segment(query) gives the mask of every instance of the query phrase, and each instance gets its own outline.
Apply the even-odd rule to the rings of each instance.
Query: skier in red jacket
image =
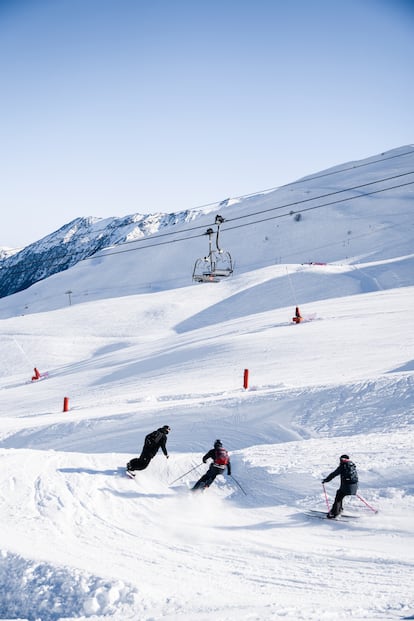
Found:
[[[191,490],[204,489],[209,487],[215,479],[217,475],[224,474],[224,471],[227,467],[227,474],[231,476],[231,465],[229,456],[227,451],[223,446],[221,440],[216,440],[214,444],[214,448],[207,452],[202,459],[203,463],[206,463],[209,458],[213,460],[208,470],[196,483]]]

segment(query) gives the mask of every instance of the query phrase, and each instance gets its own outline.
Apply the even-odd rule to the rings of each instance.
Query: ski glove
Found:
[[[320,482],[323,484],[325,484],[327,482],[326,479],[324,479]]]

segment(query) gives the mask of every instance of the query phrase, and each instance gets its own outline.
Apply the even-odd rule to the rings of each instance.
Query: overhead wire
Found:
[[[347,188],[326,193],[318,196],[302,199],[281,205],[282,206],[273,207],[248,214],[247,215],[239,216],[226,220],[229,222],[266,213],[271,211],[278,210],[321,199],[345,192],[349,192],[382,182],[388,181],[409,175],[414,174],[414,170],[409,172],[402,173],[388,177]],[[353,198],[360,198],[360,196],[356,197],[350,197]],[[394,188],[385,188],[389,190]]]
[[[159,246],[186,241],[200,237],[200,234],[188,235],[189,232],[205,229],[207,225],[198,225],[193,227],[188,227],[183,231],[170,231],[134,240],[129,240],[116,245],[117,250],[111,250],[111,245],[105,249],[100,249],[95,253],[87,257],[82,257],[80,261],[92,260],[121,253],[142,250]],[[297,200],[247,214],[226,219],[225,222],[230,223],[249,218],[250,219],[268,213],[298,206],[347,192],[351,192],[366,187],[400,178],[414,173],[413,171],[402,173],[382,178],[361,184],[322,194]],[[406,152],[340,169],[307,177],[297,181],[252,193],[234,197],[234,200],[245,198],[288,187],[313,180],[329,176],[392,159],[398,158],[413,154],[414,150]],[[226,230],[232,230],[279,218],[288,217],[295,213],[301,213],[322,208],[343,202],[354,200],[362,196],[352,196],[341,199],[281,214],[274,215],[268,218],[259,219],[243,224],[232,226],[226,226]],[[396,185],[365,193],[363,196],[368,196],[410,185],[414,182],[408,182],[403,184]],[[18,270],[17,265],[8,267],[16,274],[23,273],[27,270]],[[162,238],[180,235],[184,236],[164,241],[156,241]],[[216,202],[197,207],[193,210],[220,204]],[[123,247],[130,244],[134,244],[133,248],[127,249]],[[76,252],[71,257],[76,257]]]
[[[93,260],[105,257],[157,247],[199,238],[201,234],[188,235],[187,232],[206,228],[203,226],[192,227],[180,232],[185,236],[174,239],[169,239],[165,241],[155,241],[155,243],[148,243],[152,240],[157,240],[163,237],[169,237],[172,235],[178,235],[181,233],[175,231],[157,235],[140,240],[134,240],[137,242],[146,242],[145,246],[135,246],[132,248],[122,248],[127,242],[117,246],[117,250],[100,251],[88,257],[82,257],[78,262],[74,262],[73,265],[83,261]],[[299,209],[293,212],[292,211],[226,227],[226,231],[234,230],[281,218],[290,217],[295,214],[308,212],[337,204],[362,198],[407,186],[414,184],[414,180],[409,182],[367,192],[362,195],[347,197]],[[245,215],[225,220],[228,223],[265,214],[270,212],[288,208],[312,201],[318,200],[346,192],[354,191],[368,186],[413,174],[413,171],[373,181],[313,197],[302,199]],[[7,269],[13,271],[14,277],[26,273],[25,269],[19,269],[16,265]]]
[[[237,200],[262,194],[294,185],[329,176],[371,165],[385,161],[402,157],[413,154],[414,148],[412,150],[397,154],[370,161],[352,165],[338,170],[334,170],[307,176],[286,184],[256,191],[252,193],[244,194],[237,196],[231,197],[232,200]],[[192,209],[196,210],[216,205],[219,205],[225,201],[215,201],[209,203],[197,206]]]
[[[366,187],[414,174],[414,171],[408,172],[350,187],[313,197],[309,197],[281,205],[236,217],[227,219],[224,221],[230,223],[249,218],[262,215],[270,212],[293,207],[306,203],[330,197],[346,192],[351,192]],[[185,241],[199,237],[201,235],[187,235],[187,231],[196,230],[201,228],[205,229],[205,224],[203,227],[199,226],[187,229],[181,232],[171,232],[154,236],[137,241],[147,242],[145,245],[128,249],[121,249],[93,255],[83,260],[91,260],[108,256],[165,245]],[[300,209],[293,212],[294,213],[302,213],[369,196],[414,184],[414,180],[409,182],[400,184],[367,192],[362,195],[347,197]],[[292,211],[286,213],[274,215],[267,218],[263,218],[246,223],[233,226],[227,226],[226,231],[233,230],[267,221],[291,216]],[[157,241],[151,244],[149,240],[156,240],[162,237],[174,235],[178,235],[181,233],[186,236],[166,241]]]
[[[338,170],[311,176],[280,186],[257,191],[255,192],[234,197],[230,200],[237,200],[263,194],[269,192],[279,189],[283,189],[294,185],[329,176],[371,165],[387,160],[414,154],[414,148],[413,150],[369,162],[365,162]],[[175,231],[169,231],[164,233],[158,233],[151,236],[152,241],[154,239],[180,234]],[[143,243],[147,241],[149,237],[145,237],[140,239],[128,240],[117,246],[137,243]],[[215,205],[220,206],[221,202],[218,201],[194,207],[191,211],[197,211],[197,209],[201,209]],[[205,229],[205,225],[199,225],[192,227],[187,227],[185,231],[191,231]],[[330,194],[328,194],[306,199],[302,201],[311,200],[316,200]],[[269,208],[269,210],[278,209],[282,209],[290,204]],[[336,191],[334,193],[353,189],[357,189],[363,186],[355,186],[355,188],[346,188],[342,190]],[[369,183],[375,183],[394,178],[393,176],[375,181]],[[226,219],[227,223],[233,219]],[[296,200],[292,205],[298,203]],[[412,174],[412,172],[402,174]],[[241,218],[250,216],[240,216]]]
[[[413,181],[386,188],[380,189],[365,193],[361,198],[361,196],[347,197],[325,203],[321,205],[318,205],[301,209],[293,213],[303,213],[314,210],[319,209],[341,203],[362,198],[394,189],[396,189],[414,184],[414,181]],[[259,220],[249,223],[241,224],[237,226],[229,227],[225,230],[232,230],[243,227],[264,222],[275,219],[291,216],[290,212],[285,214],[280,214]]]

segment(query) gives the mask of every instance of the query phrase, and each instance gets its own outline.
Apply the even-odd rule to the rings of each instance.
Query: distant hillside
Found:
[[[32,244],[21,250],[4,250],[0,255],[0,297],[5,297],[28,288],[35,283],[57,273],[66,270],[82,260],[105,248],[136,240],[178,223],[188,221],[196,215],[187,211],[182,213],[172,214],[152,214],[148,215],[134,214],[119,218],[102,219],[89,217],[78,218],[67,224],[57,231]]]
[[[112,296],[122,291],[127,295],[191,285],[194,262],[208,254],[209,240],[205,233],[210,227],[216,233],[215,218],[218,213],[225,219],[220,231],[219,248],[231,253],[235,275],[247,274],[253,270],[283,264],[357,264],[379,261],[383,262],[377,288],[397,286],[413,283],[404,261],[394,262],[413,253],[414,237],[412,204],[414,192],[414,146],[406,146],[359,161],[346,163],[309,176],[272,191],[226,200],[219,204],[196,210],[173,214],[131,215],[121,218],[78,218],[47,237],[0,261],[0,294],[2,298],[18,293],[18,299],[1,305],[4,317],[19,312],[37,312],[45,307],[39,300],[49,298],[52,290],[59,290],[59,297],[52,306],[59,309],[66,293],[70,291],[72,302]],[[215,234],[211,241],[214,246],[217,242]],[[387,266],[386,261],[394,261],[393,266]]]

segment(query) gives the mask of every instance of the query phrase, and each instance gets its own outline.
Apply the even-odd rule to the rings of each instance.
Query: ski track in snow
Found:
[[[355,498],[347,500],[361,516],[356,524],[331,523],[321,526],[303,513],[303,507],[321,505],[321,494],[303,496],[304,464],[320,446],[320,440],[308,440],[304,452],[300,442],[258,446],[235,452],[233,458],[238,477],[248,491],[247,497],[229,480],[220,480],[208,493],[192,495],[184,484],[168,485],[168,480],[182,474],[182,464],[171,467],[158,455],[152,463],[152,470],[137,474],[138,480],[129,480],[114,455],[114,464],[108,464],[108,455],[56,454],[52,452],[23,451],[23,458],[36,466],[36,474],[28,474],[22,481],[14,476],[22,451],[1,452],[3,469],[9,472],[16,505],[10,507],[10,536],[17,537],[21,555],[3,553],[3,572],[15,577],[14,590],[21,593],[23,584],[38,595],[39,606],[33,608],[36,598],[30,597],[31,615],[26,618],[60,619],[59,601],[65,601],[65,616],[115,615],[128,618],[128,609],[141,610],[139,618],[189,618],[220,608],[222,618],[249,618],[254,610],[257,618],[290,617],[317,619],[319,602],[324,601],[325,618],[378,618],[399,611],[413,577],[413,564],[402,552],[413,538],[412,528],[402,512],[413,511],[412,498],[400,499],[382,473],[381,489],[365,489],[371,502],[385,505],[380,514],[372,516]],[[411,437],[397,431],[392,436],[379,434],[374,438],[378,451],[410,455]],[[32,498],[31,509],[15,525],[11,521],[21,502],[30,494]],[[24,559],[23,552],[28,549],[42,556],[42,550],[49,549],[50,563]],[[105,558],[111,558],[111,574],[118,579],[101,576],[100,557],[103,544]],[[364,453],[365,436],[355,436],[352,440],[357,452]],[[331,609],[326,601],[327,575],[330,589],[337,593]],[[220,561],[220,586],[218,590],[212,566],[218,557]],[[372,602],[387,601],[387,606],[364,607],[368,591]],[[400,460],[405,471],[412,472],[414,461],[413,457]],[[24,600],[14,601],[10,609],[30,610]],[[292,601],[299,601],[306,589],[306,607],[292,607]],[[90,574],[68,569],[87,562]],[[199,456],[176,455],[178,462],[196,461]],[[138,560],[142,579],[129,575]],[[201,602],[194,606],[198,594],[192,592],[195,585],[202,585],[199,591]],[[262,612],[257,612],[257,601],[269,602]],[[286,529],[294,531],[294,538],[283,539]],[[159,601],[159,584],[163,585],[163,606]],[[46,580],[49,593],[46,599],[42,594]],[[364,581],[356,580],[355,564]],[[393,513],[393,502],[398,502],[399,513]],[[384,486],[389,496],[382,497]],[[48,613],[42,612],[47,601]],[[60,567],[63,558],[67,566]],[[10,592],[10,578],[6,583]]]

